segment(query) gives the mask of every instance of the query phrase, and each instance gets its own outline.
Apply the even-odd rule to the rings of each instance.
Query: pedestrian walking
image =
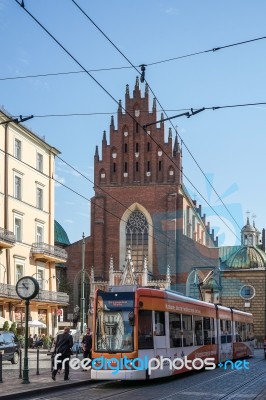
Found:
[[[89,358],[91,359],[92,341],[92,337],[91,333],[90,328],[88,328],[86,329],[86,333],[83,337],[82,342],[83,358]]]
[[[56,381],[56,375],[58,371],[62,369],[62,365],[64,368],[64,380],[69,380],[69,360],[72,353],[73,342],[73,338],[71,334],[68,332],[70,332],[70,328],[69,327],[65,327],[63,333],[58,335],[56,339],[54,352],[52,356],[55,360],[55,356],[60,354],[61,355],[57,357],[57,361],[53,368],[52,375],[52,379]]]

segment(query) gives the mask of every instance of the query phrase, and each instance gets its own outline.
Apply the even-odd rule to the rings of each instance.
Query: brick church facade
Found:
[[[101,151],[96,147],[94,158],[94,196],[91,200],[91,219],[90,236],[85,239],[85,284],[86,312],[91,310],[94,290],[98,288],[106,289],[109,283],[120,285],[128,279],[128,284],[133,280],[137,285],[168,287],[186,293],[187,279],[193,268],[200,268],[203,274],[211,273],[219,264],[218,244],[199,206],[191,199],[183,183],[182,170],[182,150],[176,134],[174,136],[170,127],[165,141],[165,127],[163,121],[144,128],[142,127],[158,120],[155,98],[150,111],[148,86],[144,87],[144,96],[142,97],[138,77],[131,98],[128,84],[125,95],[125,107],[120,100],[117,115],[117,122],[111,117],[109,136],[103,131]],[[80,304],[82,240],[67,247],[68,256],[67,269],[67,277],[70,287],[70,302],[69,313],[73,312],[74,306]]]

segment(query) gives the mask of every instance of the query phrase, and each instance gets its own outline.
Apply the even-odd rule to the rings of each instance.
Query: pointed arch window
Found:
[[[99,182],[101,183],[105,183],[106,181],[106,173],[104,169],[101,169],[99,175]]]
[[[130,246],[131,250],[131,254],[133,263],[135,267],[142,267],[143,263],[144,256],[148,254],[148,224],[147,220],[145,216],[142,212],[138,211],[131,212],[131,214],[127,222],[126,227],[126,247]]]

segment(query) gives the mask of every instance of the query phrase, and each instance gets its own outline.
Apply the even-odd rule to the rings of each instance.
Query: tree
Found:
[[[17,323],[13,322],[9,330],[12,331],[16,336],[17,333],[17,329],[16,324]]]
[[[9,329],[9,322],[7,321],[5,321],[3,325],[3,329],[4,331],[8,331]]]

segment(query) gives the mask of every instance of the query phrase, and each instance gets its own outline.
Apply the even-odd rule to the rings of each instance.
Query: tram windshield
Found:
[[[130,292],[119,293],[98,292],[97,298],[96,321],[95,351],[108,352],[129,352],[133,351],[133,339],[134,317],[134,293]]]

